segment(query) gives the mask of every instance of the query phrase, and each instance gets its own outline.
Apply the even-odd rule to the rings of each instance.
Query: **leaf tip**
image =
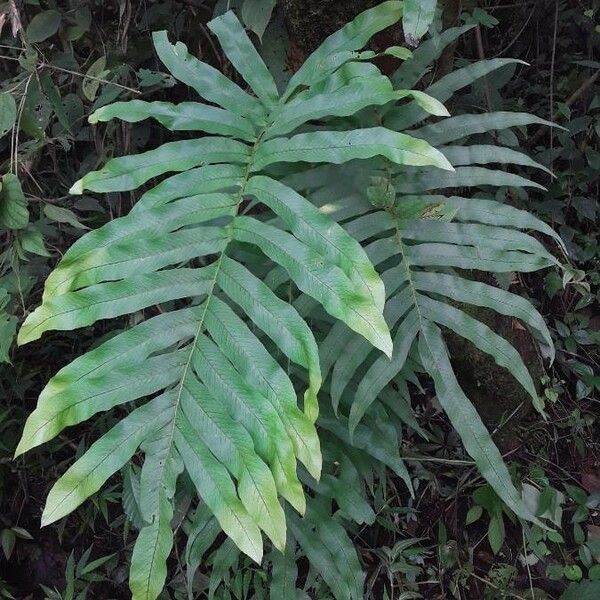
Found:
[[[69,193],[73,195],[80,195],[83,193],[84,187],[83,179],[79,179],[81,180],[76,181],[69,190]]]
[[[14,452],[13,456],[13,460],[17,459],[19,457],[25,453],[29,448],[24,444],[24,440],[22,439],[21,439],[18,444]]]
[[[453,166],[443,154],[442,155],[443,159],[441,162],[440,167],[445,170],[453,172],[455,172],[455,168]]]
[[[276,539],[272,539],[273,544],[277,550],[279,550],[282,554],[285,553],[286,543],[286,530],[284,526],[282,533],[282,534],[277,536]]]
[[[57,520],[57,519],[52,517],[48,512],[47,507],[45,507],[41,517],[40,525],[42,528],[47,526],[51,524]]]
[[[18,333],[17,338],[17,345],[20,346],[24,345],[34,340],[30,333],[30,329],[25,323],[22,327]]]
[[[393,352],[393,344],[391,336],[388,330],[379,347],[379,349],[391,360]]]
[[[38,319],[40,307],[39,306],[36,310],[28,315],[20,329],[17,335],[17,345],[21,346],[36,340],[41,336],[41,332],[37,328],[39,324]]]

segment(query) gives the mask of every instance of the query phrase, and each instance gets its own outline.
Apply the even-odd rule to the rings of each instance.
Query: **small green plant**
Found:
[[[465,519],[465,525],[469,525],[480,519],[485,512],[488,520],[487,538],[492,551],[496,554],[500,551],[505,539],[504,512],[504,504],[490,486],[486,485],[479,488],[473,493],[473,498],[474,504],[469,510]]]
[[[65,589],[61,591],[51,589],[46,586],[41,586],[45,594],[45,600],[85,600],[89,591],[91,584],[103,581],[109,581],[108,577],[104,576],[97,572],[100,568],[112,559],[115,555],[107,555],[90,561],[90,557],[92,550],[92,546],[83,553],[80,559],[76,561],[73,552],[69,556],[65,568]]]

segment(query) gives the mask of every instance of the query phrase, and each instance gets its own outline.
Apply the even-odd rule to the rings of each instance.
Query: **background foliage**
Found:
[[[447,106],[452,114],[486,111],[526,111],[560,123],[566,130],[539,127],[489,130],[489,142],[517,148],[519,144],[557,176],[530,174],[549,191],[498,186],[496,199],[533,211],[558,231],[567,245],[574,268],[565,284],[558,269],[544,275],[508,275],[495,283],[528,294],[548,321],[557,349],[556,363],[539,377],[550,417],[545,423],[516,405],[488,418],[501,448],[526,486],[532,509],[557,524],[555,534],[535,527],[524,530],[477,474],[427,387],[415,402],[415,413],[401,443],[416,493],[413,501],[396,476],[375,477],[365,493],[372,506],[349,497],[346,510],[363,511],[348,528],[366,571],[366,597],[570,598],[597,595],[600,547],[597,510],[600,487],[597,439],[599,246],[596,222],[598,215],[600,113],[598,3],[545,0],[506,6],[499,2],[447,2],[439,8],[431,33],[450,26],[475,25],[448,48],[426,73],[423,86],[477,60],[516,57],[532,65],[509,64],[459,91]],[[14,462],[10,458],[43,384],[63,365],[112,334],[120,325],[102,323],[74,334],[50,334],[43,342],[19,350],[12,342],[18,324],[38,303],[42,282],[57,259],[84,232],[128,212],[135,199],[130,193],[68,196],[72,183],[113,156],[137,153],[166,141],[159,127],[149,121],[91,127],[86,118],[97,108],[113,100],[130,98],[186,100],[189,92],[164,72],[152,49],[150,32],[163,29],[229,76],[233,72],[205,25],[227,3],[179,2],[0,2],[1,25],[0,142],[1,161],[0,222],[3,237],[2,272],[0,281],[2,384],[3,399],[0,414],[0,539],[2,543],[0,596],[21,598],[33,594],[55,598],[128,597],[126,580],[136,525],[134,506],[136,466],[123,473],[68,519],[40,531],[39,518],[50,483],[119,417],[111,414],[62,435],[44,448]],[[239,556],[229,542],[212,544],[209,533],[189,556],[182,546],[171,557],[166,597],[186,597],[189,586],[197,597],[249,598],[273,595],[270,576]],[[285,32],[283,6],[247,0],[238,7],[245,24],[262,42],[261,53],[283,80],[300,63],[301,43]],[[331,586],[300,557],[298,575],[309,597],[326,598]],[[178,524],[185,530],[210,524],[201,514],[187,519],[184,497]],[[289,555],[274,555],[273,582],[295,563]],[[194,581],[186,581],[185,565],[205,555]],[[328,535],[340,537],[338,521],[332,520]],[[321,485],[337,486],[336,479],[325,479]]]

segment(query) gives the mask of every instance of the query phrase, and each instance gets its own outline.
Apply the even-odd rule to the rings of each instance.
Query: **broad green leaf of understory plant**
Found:
[[[7,92],[0,93],[0,139],[9,132],[15,124],[17,112],[15,100],[11,94]]]
[[[406,41],[409,46],[417,46],[418,42],[428,30],[434,18],[437,2],[437,0],[404,0],[404,5],[402,22]]]
[[[27,27],[26,32],[27,40],[32,43],[38,43],[43,41],[55,34],[59,29],[61,21],[61,14],[55,10],[45,10],[35,15]]]
[[[453,170],[447,159],[427,142],[381,127],[293,132],[307,121],[341,114],[319,96],[331,75],[340,95],[350,100],[342,114],[394,101],[389,80],[360,100],[354,86],[335,75],[374,34],[400,17],[399,2],[387,2],[364,13],[322,45],[293,85],[303,85],[303,93],[279,96],[272,77],[232,11],[208,24],[231,63],[250,88],[250,93],[212,67],[190,55],[183,43],[171,44],[165,32],[154,33],[156,53],[175,78],[192,87],[208,104],[130,101],[102,107],[89,118],[93,123],[118,118],[134,123],[151,117],[169,129],[201,131],[210,136],[170,142],[143,154],[113,159],[74,184],[72,192],[92,191],[102,193],[134,190],[154,178],[163,178],[141,196],[131,213],[81,237],[65,254],[46,282],[41,305],[28,316],[18,336],[21,344],[36,340],[49,330],[70,330],[137,312],[134,324],[71,363],[50,379],[25,427],[17,455],[55,437],[64,429],[112,408],[132,403],[127,414],[70,467],[49,492],[42,523],[51,523],[73,511],[139,452],[145,456],[139,483],[139,515],[143,524],[133,552],[130,585],[134,600],[154,600],[165,583],[167,558],[173,545],[173,500],[181,472],[186,472],[201,500],[236,546],[258,563],[263,558],[263,532],[279,551],[286,548],[285,500],[301,515],[307,504],[297,471],[300,463],[313,480],[320,477],[322,460],[316,428],[321,373],[317,346],[311,330],[296,308],[257,277],[249,254],[278,265],[302,292],[384,354],[392,355],[392,341],[383,313],[387,290],[360,243],[294,189],[273,177],[272,165],[279,163],[343,163],[383,156],[392,164]],[[297,366],[306,376],[308,386],[300,402],[289,374]],[[282,125],[296,117],[293,128]],[[375,68],[377,81],[386,80]]]
[[[29,221],[29,212],[27,208],[27,201],[23,193],[19,179],[13,173],[6,173],[0,180],[0,227],[13,230],[25,228]]]

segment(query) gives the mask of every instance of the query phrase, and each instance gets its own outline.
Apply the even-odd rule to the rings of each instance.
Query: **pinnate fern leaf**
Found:
[[[474,279],[468,272],[528,272],[559,265],[558,261],[529,230],[550,236],[564,252],[564,244],[552,229],[525,211],[491,200],[427,194],[429,190],[457,189],[473,187],[542,187],[515,173],[494,168],[496,164],[520,165],[547,170],[520,152],[497,145],[468,144],[473,136],[509,127],[547,122],[525,113],[494,113],[482,116],[462,115],[413,129],[410,133],[433,144],[450,144],[440,148],[456,168],[454,172],[435,172],[427,167],[381,164],[380,168],[361,169],[359,165],[336,174],[327,167],[309,170],[288,178],[361,243],[381,275],[386,291],[385,318],[393,334],[394,348],[391,360],[373,355],[371,348],[339,322],[334,325],[320,347],[323,377],[330,377],[329,393],[335,413],[343,402],[351,435],[375,404],[380,404],[389,386],[403,381],[410,353],[418,355],[423,370],[432,376],[441,403],[481,471],[509,507],[522,517],[531,520],[535,517],[526,509],[490,436],[456,380],[442,333],[445,328],[467,339],[509,371],[530,396],[536,409],[544,410],[534,382],[519,354],[509,343],[466,310],[468,305],[485,307],[524,322],[552,360],[554,353],[551,337],[541,316],[526,299]],[[486,62],[456,72],[427,88],[427,92],[443,100],[454,90],[507,63]],[[427,115],[414,103],[388,109],[382,121],[387,124],[413,126]],[[414,75],[405,67],[403,77],[414,80]]]
[[[259,563],[263,554],[262,532],[282,552],[286,546],[286,520],[281,498],[303,515],[307,503],[297,471],[299,462],[317,480],[322,468],[320,444],[315,428],[321,375],[316,342],[306,322],[289,302],[282,300],[240,258],[239,247],[250,245],[283,269],[299,289],[385,354],[392,355],[392,341],[383,313],[387,291],[360,243],[288,185],[272,178],[269,169],[274,163],[341,163],[380,156],[395,164],[453,169],[446,158],[425,141],[381,127],[346,130],[313,130],[282,137],[309,120],[350,114],[371,105],[382,105],[402,97],[380,73],[374,73],[370,94],[338,74],[373,34],[401,18],[400,2],[385,2],[360,16],[325,42],[296,74],[281,98],[269,72],[232,11],[209,23],[227,57],[250,88],[250,92],[189,54],[183,43],[171,44],[164,31],[153,35],[158,56],[175,78],[193,88],[207,103],[121,102],[98,109],[90,119],[93,123],[119,118],[132,123],[151,117],[170,130],[202,131],[210,136],[172,142],[140,155],[112,159],[100,170],[87,174],[73,186],[72,193],[131,191],[158,177],[167,176],[143,194],[130,214],[110,222],[76,242],[47,279],[41,306],[28,316],[18,336],[21,344],[38,339],[48,330],[71,330],[144,310],[146,318],[73,361],[50,380],[26,424],[17,455],[102,412],[134,401],[137,405],[66,471],[49,493],[42,522],[47,525],[73,511],[141,450],[145,458],[140,477],[139,506],[143,526],[133,552],[130,586],[135,600],[156,599],[165,582],[167,558],[172,548],[173,499],[180,474],[186,471],[204,504],[238,548]],[[307,388],[301,407],[283,359],[307,371]],[[339,583],[355,598],[361,580],[353,578]],[[343,102],[328,103],[322,92],[332,85]],[[334,522],[318,525],[321,535],[334,535]],[[265,221],[265,210],[278,219]]]

